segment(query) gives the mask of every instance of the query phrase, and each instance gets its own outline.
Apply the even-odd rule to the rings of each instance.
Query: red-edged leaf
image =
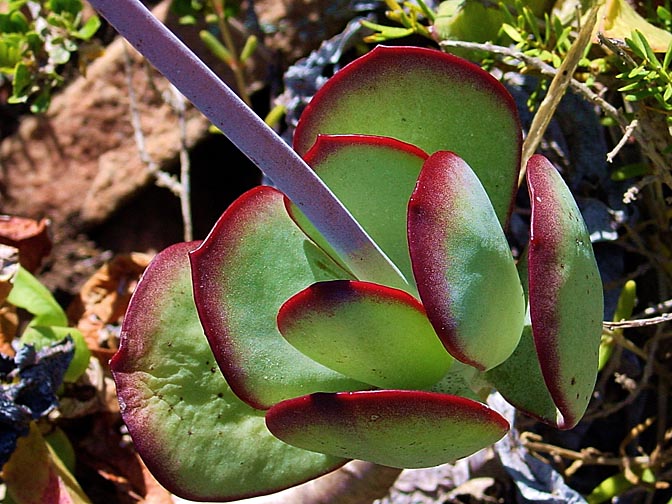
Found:
[[[409,284],[386,283],[384,284],[416,293],[412,277],[406,232],[406,211],[408,202],[427,154],[416,147],[390,138],[358,135],[319,135],[315,144],[305,156],[306,161],[335,194],[383,251],[402,272]],[[287,209],[299,226],[331,256],[343,263],[346,268],[351,269],[354,258],[338,258],[329,244],[315,232],[314,227],[298,211],[296,205],[290,204]],[[370,277],[366,278],[359,276],[360,280],[382,282]]]
[[[506,360],[515,349],[522,331],[525,311],[524,294],[507,241],[487,195],[476,175],[462,159],[453,153],[444,151],[433,154],[425,163],[409,205],[408,230],[411,256],[417,287],[429,318],[446,348],[456,359],[481,369],[489,369]]]
[[[443,347],[426,316],[423,307],[415,298],[403,291],[371,283],[342,280],[314,284],[291,298],[283,305],[278,314],[278,326],[282,334],[292,345],[317,362],[355,379],[383,388],[421,389],[434,384],[444,376],[452,360]]]
[[[369,53],[343,68],[320,89],[301,116],[294,138],[295,149],[303,156],[321,134],[362,134],[392,137],[412,144],[429,153],[444,150],[454,151],[466,160],[478,174],[490,197],[501,224],[507,220],[517,182],[522,139],[515,103],[502,84],[480,68],[462,59],[434,50],[415,47],[392,47],[378,46]]]
[[[283,193],[268,187],[257,187],[242,195],[226,210],[202,245],[191,254],[195,300],[201,322],[219,365],[230,386],[238,396],[252,406],[265,409],[281,400],[316,391],[335,391],[365,389],[370,387],[350,379],[311,360],[287,343],[277,329],[276,318],[280,306],[290,297],[316,281],[348,278],[349,274],[340,268],[301,232],[286,212]]]
[[[145,272],[134,293],[122,327],[121,346],[111,363],[123,418],[133,439],[135,446],[153,475],[171,492],[192,500],[221,501],[274,492],[316,477],[339,466],[343,460],[297,449],[279,441],[265,429],[264,413],[245,404],[233,393],[219,371],[198,319],[192,293],[188,252],[196,247],[197,243],[185,243],[172,246],[157,255]]]
[[[266,423],[272,433],[287,443],[310,450],[369,461],[388,466],[414,468],[434,466],[467,456],[499,440],[510,427],[501,415],[481,403],[461,397],[422,391],[392,390],[373,391],[331,394],[322,393],[300,397],[279,403],[267,412]]]
[[[532,210],[531,235],[528,260],[529,264],[530,313],[535,344],[545,382],[559,411],[557,423],[560,428],[571,428],[579,421],[589,402],[596,379],[598,363],[598,352],[602,328],[603,304],[602,286],[588,231],[570,191],[553,165],[544,156],[536,155],[528,161],[527,176]]]

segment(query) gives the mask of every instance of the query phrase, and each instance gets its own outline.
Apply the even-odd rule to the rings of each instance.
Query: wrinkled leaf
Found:
[[[196,247],[196,242],[172,246],[158,255],[147,269],[134,294],[124,322],[120,349],[110,364],[117,386],[122,415],[137,448],[150,470],[165,487],[184,498],[217,501],[273,492],[315,477],[340,465],[343,461],[325,455],[302,451],[280,442],[266,430],[262,412],[249,407],[235,396],[221,375],[198,320],[192,294],[188,252]]]
[[[270,431],[285,442],[302,448],[350,458],[365,460],[392,467],[414,468],[434,466],[467,456],[495,442],[505,434],[509,423],[497,413],[481,403],[460,397],[429,392],[400,390],[379,390],[336,394],[318,393],[281,402],[269,410],[265,420]]]
[[[422,389],[435,383],[445,374],[452,360],[446,352],[428,320],[421,304],[414,298],[403,291],[370,283],[342,280],[314,284],[291,298],[281,308],[278,315],[278,327],[284,338],[303,353],[319,363],[360,381],[384,388]]]
[[[454,153],[444,151],[435,153],[425,163],[409,205],[408,216],[408,231],[411,257],[418,290],[429,318],[446,348],[457,359],[481,369],[489,369],[506,360],[517,346],[523,327],[525,302],[522,288],[508,244],[493,208],[476,175],[467,164]]]

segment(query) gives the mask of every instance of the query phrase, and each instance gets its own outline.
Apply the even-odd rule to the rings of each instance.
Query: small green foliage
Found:
[[[7,299],[9,303],[30,313],[33,317],[21,336],[21,343],[34,345],[38,350],[62,340],[68,335],[73,339],[75,346],[74,356],[65,374],[65,381],[74,382],[87,370],[90,357],[90,353],[83,335],[76,329],[68,326],[68,320],[66,314],[45,286],[36,278],[24,268],[20,267],[14,280],[12,289]]]
[[[99,28],[101,22],[97,16],[92,16],[85,21],[82,16],[83,6],[81,0],[62,0],[36,1],[18,0],[14,1],[0,0],[0,73],[0,83],[4,77],[12,82],[12,93],[8,100],[10,104],[29,103],[32,113],[43,113],[48,109],[53,91],[63,83],[60,67],[70,61],[73,54],[83,49],[85,53],[92,54],[91,45],[87,44]]]
[[[435,13],[425,4],[423,0],[416,0],[416,3],[408,1],[400,4],[395,0],[386,0],[386,4],[389,10],[386,13],[387,18],[403,26],[401,27],[395,27],[387,26],[371,22],[365,20],[361,21],[361,24],[375,32],[364,39],[367,42],[374,43],[378,43],[400,38],[415,34],[430,38],[431,36],[428,24],[434,23],[435,17]]]
[[[670,72],[670,64],[672,60],[672,44],[670,44],[664,56],[662,62],[658,57],[645,37],[640,31],[635,30],[630,38],[626,38],[626,43],[632,53],[636,66],[617,75],[617,78],[626,84],[617,89],[624,94],[625,100],[633,102],[647,100],[647,105],[654,108],[658,111],[667,115],[668,123],[672,124],[672,119],[669,115],[672,111],[672,76]]]

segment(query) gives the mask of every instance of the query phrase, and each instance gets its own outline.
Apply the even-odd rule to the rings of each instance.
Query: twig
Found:
[[[640,394],[647,385],[653,373],[656,361],[655,356],[658,346],[658,341],[662,332],[658,331],[658,333],[648,341],[649,347],[647,353],[647,358],[641,378],[635,389],[631,391],[629,395],[622,401],[608,406],[600,410],[584,415],[584,421],[593,420],[610,416],[632,403]]]
[[[618,457],[605,455],[593,448],[586,448],[579,452],[547,443],[541,442],[541,436],[530,432],[523,432],[520,437],[522,445],[532,452],[545,453],[554,456],[558,456],[570,460],[579,460],[585,465],[596,465],[623,466],[625,458],[632,464],[643,465],[647,465],[650,460],[648,456],[626,457]]]
[[[180,141],[180,148],[179,152],[180,162],[180,202],[184,231],[184,241],[193,241],[193,228],[191,207],[190,200],[190,172],[191,166],[187,143],[186,114],[186,104],[183,95],[172,84],[170,85],[171,97],[170,102],[178,117],[178,122]]]
[[[134,137],[141,161],[145,164],[150,174],[155,177],[157,186],[168,188],[174,195],[179,196],[181,191],[180,183],[176,178],[160,169],[158,164],[154,161],[146,150],[144,133],[143,133],[137,101],[132,81],[132,66],[131,57],[125,44],[124,46],[124,63],[129,99],[130,118],[134,133]]]
[[[593,30],[597,20],[598,4],[595,4],[587,15],[587,22],[582,26],[578,35],[557,71],[539,108],[533,119],[522,148],[522,161],[518,184],[521,186],[526,172],[527,161],[535,152],[572,78],[585,49],[590,42]]]
[[[619,329],[640,328],[659,324],[670,321],[672,320],[672,313],[665,313],[656,317],[615,322],[604,321],[602,326],[610,330]]]
[[[621,138],[614,148],[606,155],[607,162],[612,163],[614,159],[618,153],[625,145],[632,135],[634,131],[638,126],[639,122],[638,119],[634,119],[626,128]]]
[[[552,78],[558,73],[558,70],[538,58],[530,56],[518,50],[489,43],[478,43],[448,40],[444,40],[439,44],[444,47],[453,47],[484,51],[495,55],[520,61],[533,68],[539,71],[541,75]],[[606,115],[614,120],[624,129],[628,126],[629,122],[624,114],[596,93],[583,83],[573,78],[569,82],[569,87],[578,94],[601,108]],[[513,67],[517,66],[517,63],[502,60],[502,62]]]

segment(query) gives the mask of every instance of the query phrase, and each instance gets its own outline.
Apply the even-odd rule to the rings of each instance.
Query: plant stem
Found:
[[[153,16],[139,0],[90,0],[91,5],[154,66],[169,80],[216,126],[298,206],[341,256],[346,258],[351,270],[358,278],[397,286],[406,284],[399,271],[382,252],[329,189],[297,154],[187,47],[169,30]]]
[[[217,24],[226,47],[231,55],[232,59],[230,67],[233,72],[240,97],[246,104],[251,107],[251,102],[247,88],[243,66],[240,60],[239,53],[235,45],[224,9],[223,4],[215,0],[211,2],[214,11],[217,17]]]

